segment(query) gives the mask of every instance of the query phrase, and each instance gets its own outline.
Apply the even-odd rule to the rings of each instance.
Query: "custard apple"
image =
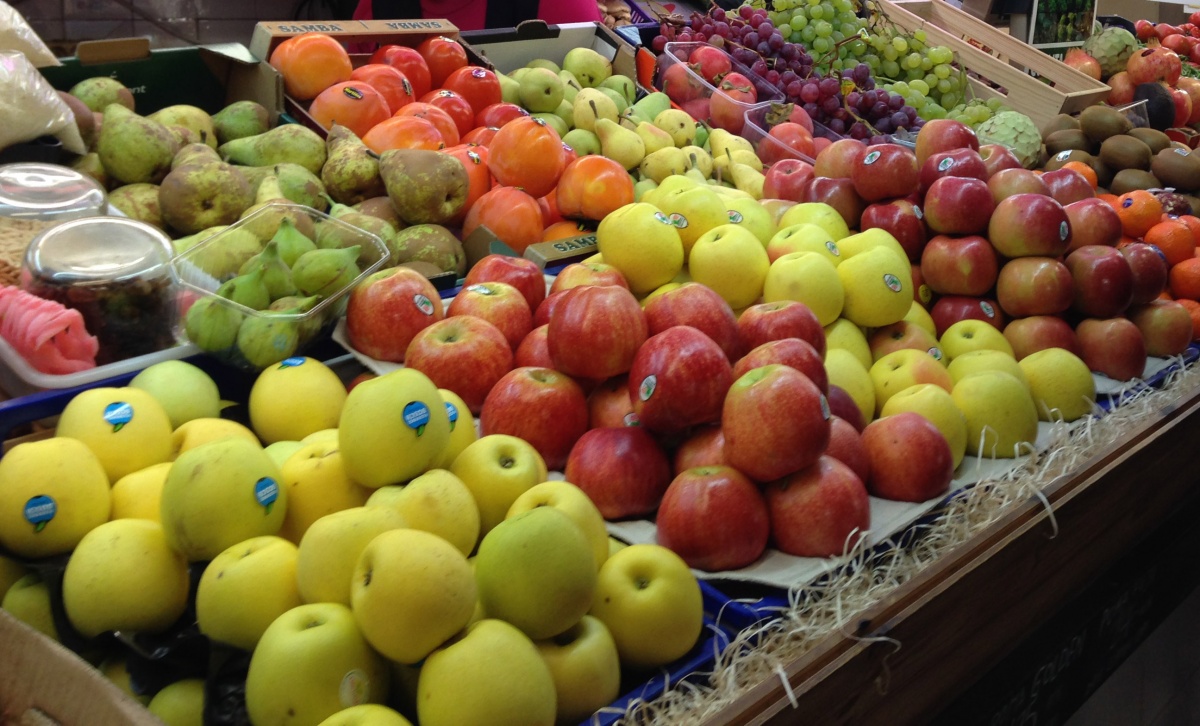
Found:
[[[1016,111],[1004,111],[995,115],[981,124],[976,130],[978,137],[987,143],[998,143],[1009,147],[1024,167],[1029,168],[1037,164],[1040,153],[1042,141],[1038,127],[1028,116]]]
[[[1102,78],[1107,78],[1126,69],[1126,65],[1129,57],[1139,46],[1137,39],[1133,34],[1121,27],[1110,27],[1092,35],[1083,43],[1082,49],[1098,61],[1101,67]]]

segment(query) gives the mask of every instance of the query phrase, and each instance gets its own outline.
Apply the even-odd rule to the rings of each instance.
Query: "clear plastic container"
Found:
[[[303,353],[311,343],[328,334],[333,324],[345,311],[348,293],[362,280],[388,263],[389,251],[379,236],[340,221],[307,206],[291,204],[270,204],[223,230],[201,241],[174,258],[171,264],[181,288],[179,310],[184,329],[192,343],[223,362],[248,371],[257,371]],[[228,253],[222,246],[244,245],[247,233],[264,245],[262,230],[277,227],[280,213],[295,218],[297,228],[313,234],[320,249],[360,247],[355,264],[359,272],[351,277],[352,271],[335,278],[346,281],[319,293],[304,312],[296,312],[293,304],[276,305],[280,310],[256,310],[221,296],[216,292],[222,284],[238,276],[237,270],[225,265],[227,271],[217,276],[211,275],[213,258]],[[202,303],[203,307],[193,311],[194,306]],[[296,292],[293,297],[303,296],[303,292]]]
[[[771,159],[794,158],[811,163],[815,163],[812,158],[787,146],[770,135],[770,129],[774,126],[768,121],[769,115],[780,110],[781,101],[770,101],[750,107],[745,114],[745,123],[742,136],[751,142],[759,156],[767,163],[764,153]],[[831,142],[844,138],[814,120],[813,125],[813,138],[826,138]]]
[[[15,163],[0,166],[0,217],[47,222],[62,222],[104,214],[106,195],[102,187],[94,180],[70,168],[51,164],[31,163]]]
[[[747,67],[730,57],[732,72],[740,73],[748,79],[755,89],[757,97],[752,103],[745,103],[735,100],[706,81],[687,65],[687,59],[696,48],[707,47],[707,43],[691,42],[667,43],[663,53],[657,61],[654,83],[656,88],[664,90],[675,105],[687,112],[695,119],[739,135],[743,134],[746,111],[761,103],[784,101],[784,96],[779,90],[751,72]],[[716,101],[717,109],[713,114],[713,97],[717,93],[722,97]]]

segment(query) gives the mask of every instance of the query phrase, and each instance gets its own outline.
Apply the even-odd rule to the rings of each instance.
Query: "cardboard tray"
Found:
[[[637,81],[634,47],[616,33],[600,23],[578,23],[551,25],[539,20],[531,20],[522,23],[515,28],[472,31],[464,32],[461,36],[497,70],[507,73],[524,66],[533,60],[541,58],[560,64],[569,51],[578,47],[589,47],[612,61],[613,73],[624,75]]]
[[[65,91],[86,78],[103,75],[110,76],[122,82],[134,95],[137,112],[144,115],[171,105],[186,104],[197,106],[212,114],[234,101],[249,100],[258,102],[268,110],[273,125],[283,109],[283,80],[275,69],[257,59],[242,44],[230,44],[151,50],[148,37],[119,39],[86,41],[79,43],[74,57],[64,59],[61,66],[43,68],[40,73],[57,89]]]

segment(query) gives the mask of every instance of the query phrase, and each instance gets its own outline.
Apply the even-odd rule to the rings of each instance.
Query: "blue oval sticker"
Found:
[[[273,505],[278,498],[279,490],[277,482],[272,477],[263,477],[256,481],[254,491],[255,497],[259,504],[264,507],[266,514],[270,514]]]
[[[118,432],[132,420],[134,412],[132,405],[125,402],[115,402],[107,405],[104,410],[103,415],[104,420],[113,427],[113,433]]]

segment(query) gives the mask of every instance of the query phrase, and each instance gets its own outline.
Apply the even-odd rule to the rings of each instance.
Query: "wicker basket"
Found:
[[[15,218],[0,217],[0,285],[18,285],[21,267],[27,248],[33,239],[42,232],[56,225],[58,222],[39,221]]]

